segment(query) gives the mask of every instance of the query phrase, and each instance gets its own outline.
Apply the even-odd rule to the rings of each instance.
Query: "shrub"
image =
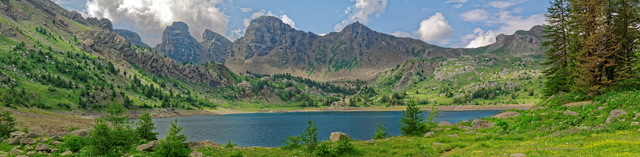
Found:
[[[130,150],[135,142],[139,141],[134,129],[132,129],[128,118],[125,114],[127,110],[121,105],[114,104],[110,105],[107,111],[110,114],[102,118],[96,120],[96,125],[94,125],[94,129],[90,132],[89,143],[88,145],[90,154],[99,155],[115,156],[119,156]]]
[[[387,129],[383,126],[379,124],[378,126],[377,124],[377,128],[375,133],[373,137],[373,139],[384,139],[389,137],[391,136],[387,133]]]
[[[401,119],[400,128],[402,134],[405,135],[413,136],[417,136],[425,132],[426,128],[423,117],[420,115],[422,112],[420,108],[418,107],[414,101],[411,100],[407,102],[406,110],[404,111],[403,116]]]
[[[301,147],[301,140],[299,136],[287,136],[287,139],[285,139],[285,145],[281,147],[283,148],[286,149],[296,149]]]
[[[305,129],[305,131],[298,136],[288,136],[285,140],[285,146],[283,146],[283,148],[288,149],[293,149],[298,148],[303,146],[309,151],[313,151],[318,144],[318,137],[317,132],[318,128],[317,125],[310,120],[308,120],[308,125]]]
[[[157,151],[156,152],[155,156],[166,157],[184,157],[188,156],[191,152],[191,151],[187,146],[185,143],[187,138],[184,134],[181,133],[182,127],[177,124],[178,122],[176,118],[172,123],[171,121],[171,126],[167,133],[167,135],[165,139],[160,141],[160,143]]]
[[[89,144],[89,139],[84,137],[80,137],[72,135],[71,135],[64,136],[64,140],[63,138],[64,143],[63,148],[67,149],[73,152],[77,152]]]
[[[349,138],[344,138],[346,139],[342,139],[338,141],[337,140],[337,144],[333,150],[334,154],[339,155],[353,150],[354,147],[353,146],[351,143],[352,140]]]
[[[136,132],[140,138],[141,138],[148,141],[157,140],[156,135],[159,134],[152,131],[157,127],[155,127],[149,112],[146,112],[141,115],[140,116],[138,121],[136,124]]]
[[[16,130],[15,128],[16,124],[15,119],[10,111],[5,111],[7,110],[0,112],[0,137],[8,136],[10,133]]]

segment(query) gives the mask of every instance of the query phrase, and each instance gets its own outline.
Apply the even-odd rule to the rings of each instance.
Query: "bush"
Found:
[[[352,151],[354,147],[353,146],[351,143],[352,140],[349,138],[344,138],[346,139],[342,139],[338,141],[337,140],[337,144],[333,150],[334,154],[338,155]]]
[[[0,112],[0,137],[9,136],[10,133],[16,130],[15,128],[16,124],[15,119],[10,111],[5,111],[7,110]]]
[[[166,157],[184,157],[188,156],[191,152],[191,151],[187,146],[185,142],[186,142],[187,137],[183,134],[181,133],[182,127],[177,124],[178,122],[176,118],[172,123],[171,121],[171,126],[167,133],[167,135],[165,139],[160,141],[160,143],[157,151],[156,152],[155,156]]]
[[[288,149],[293,149],[298,148],[303,146],[309,151],[313,151],[318,144],[318,137],[317,132],[318,128],[317,125],[310,120],[308,120],[308,125],[305,129],[305,131],[298,136],[288,136],[286,140],[285,141],[285,146],[283,146],[283,148]]]
[[[387,133],[387,129],[383,126],[379,124],[378,126],[377,124],[377,128],[375,133],[373,137],[373,139],[384,139],[389,137],[391,136]]]
[[[418,107],[414,101],[408,101],[407,104],[406,109],[403,114],[403,116],[401,119],[400,128],[402,135],[416,136],[420,135],[425,132],[426,128],[423,117],[420,115],[422,112],[420,108]]]
[[[64,143],[63,148],[66,149],[67,149],[73,152],[77,152],[89,144],[89,139],[84,137],[80,137],[72,135],[71,135],[64,136],[64,140],[63,138]]]
[[[125,114],[127,110],[121,105],[114,104],[109,106],[108,111],[109,115],[108,115],[103,118],[96,120],[96,125],[94,125],[94,129],[90,132],[89,142],[89,153],[93,155],[119,156],[125,153],[130,150],[135,142],[139,141],[134,129],[132,129],[128,118]]]
[[[140,138],[141,138],[147,141],[152,141],[157,139],[155,135],[159,134],[152,131],[157,127],[155,127],[149,112],[146,112],[141,115],[140,116],[138,121],[136,124],[136,132]]]

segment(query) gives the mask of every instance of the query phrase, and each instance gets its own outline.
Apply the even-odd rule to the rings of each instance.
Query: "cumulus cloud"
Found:
[[[475,48],[484,46],[489,45],[496,42],[496,34],[492,31],[485,31],[479,28],[475,28],[474,31],[474,33],[475,35],[466,36],[463,40],[467,40],[472,39],[468,45],[467,44],[466,48]]]
[[[464,42],[470,42],[466,47],[469,48],[486,46],[495,42],[495,37],[500,34],[512,34],[518,30],[528,30],[534,26],[546,23],[544,13],[529,15],[531,16],[518,16],[517,14],[521,13],[522,9],[518,8],[512,9],[512,7],[525,1],[521,0],[502,0],[500,1],[493,1],[488,3],[487,6],[499,9],[498,10],[490,13],[485,11],[484,12],[477,9],[466,12],[460,15],[464,21],[477,22],[481,22],[488,25],[499,26],[494,30],[490,30],[486,31],[478,28],[474,29],[473,34],[469,34],[461,39]]]
[[[486,10],[480,9],[474,9],[461,14],[462,15],[460,15],[463,21],[475,22],[480,21],[486,20],[490,15]]]
[[[490,6],[496,8],[505,9],[503,8],[508,8],[510,7],[524,2],[524,0],[503,0],[501,1],[493,1],[488,4]]]
[[[451,3],[455,5],[452,5],[456,8],[462,8],[460,7],[465,6],[463,5],[469,1],[467,0],[449,0],[445,1],[445,4],[447,4]]]
[[[89,0],[87,3],[87,14],[92,17],[105,18],[112,20],[115,23],[131,23],[141,32],[138,32],[147,43],[154,45],[161,41],[160,36],[166,27],[177,21],[182,21],[189,25],[191,34],[197,39],[201,38],[202,33],[205,29],[209,29],[213,31],[224,35],[227,29],[229,19],[216,5],[222,2],[222,0]]]
[[[243,36],[245,32],[247,27],[250,25],[251,21],[259,17],[264,16],[272,16],[277,17],[281,19],[283,23],[290,25],[293,28],[295,28],[295,22],[289,17],[285,14],[279,16],[270,11],[264,10],[266,9],[262,9],[258,11],[253,13],[248,17],[243,19],[243,23],[244,27],[242,28],[238,28],[231,31],[230,37],[231,39],[235,39],[239,38]]]
[[[454,30],[445,17],[442,13],[438,12],[436,14],[427,19],[422,21],[419,30],[415,33],[418,34],[423,41],[428,42],[437,42],[441,44],[446,44],[450,41],[449,37],[454,33]]]
[[[380,16],[386,9],[388,0],[355,0],[356,3],[352,6],[348,7],[344,12],[349,15],[347,19],[343,20],[341,23],[334,25],[334,31],[340,31],[347,25],[357,21],[364,24],[368,23],[370,20],[370,16]]]
[[[280,18],[284,23],[288,24],[293,28],[295,28],[295,22],[285,14],[280,17]]]
[[[391,34],[392,35],[398,37],[412,37],[409,33],[401,31],[397,31]]]

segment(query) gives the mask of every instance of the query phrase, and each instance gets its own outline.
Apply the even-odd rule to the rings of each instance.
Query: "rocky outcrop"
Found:
[[[212,64],[207,67],[192,65],[194,64],[187,64],[185,65],[176,63],[174,60],[160,56],[145,49],[138,52],[131,49],[131,45],[127,40],[113,32],[101,30],[97,31],[87,31],[78,35],[78,39],[84,42],[84,50],[90,52],[95,52],[113,60],[125,60],[132,64],[134,64],[148,72],[158,75],[175,78],[184,79],[192,83],[200,83],[215,87],[225,86],[230,84],[229,79],[221,76],[231,76],[230,71],[222,65],[218,64]]]
[[[612,121],[617,118],[618,118],[627,114],[628,113],[623,110],[622,110],[616,109],[618,110],[613,110],[610,112],[610,116],[607,118],[605,122],[608,123],[614,122]]]
[[[335,142],[346,139],[349,139],[349,136],[346,134],[342,132],[332,132],[330,135],[330,141]]]
[[[472,121],[472,128],[475,129],[481,129],[494,127],[494,124],[490,122],[484,120],[478,119],[476,119]]]
[[[157,50],[166,54],[167,56],[180,62],[187,62],[198,63],[200,60],[200,55],[203,51],[202,47],[196,39],[192,37],[189,31],[189,27],[185,23],[181,22],[174,22],[171,26],[167,26],[162,36],[162,42],[156,46]]]
[[[142,144],[136,147],[135,149],[138,151],[153,151],[153,147],[156,146],[157,141],[151,141],[145,144]]]
[[[139,46],[142,47],[151,48],[150,46],[146,44],[142,41],[140,36],[136,33],[132,31],[121,29],[114,29],[114,32],[123,37],[133,45]]]
[[[220,145],[217,143],[207,140],[203,140],[199,142],[187,142],[187,145],[190,149],[195,151],[198,150],[203,147],[208,148],[220,148]]]
[[[503,119],[507,118],[516,117],[520,115],[520,113],[518,112],[513,111],[509,111],[507,112],[503,112],[493,116],[492,117]]]
[[[499,50],[504,50],[503,54],[504,53],[516,56],[536,54],[543,54],[544,50],[540,45],[543,42],[547,40],[543,37],[543,32],[544,26],[535,26],[528,31],[522,31],[524,30],[517,31],[512,35],[507,35],[501,34],[496,37],[496,43],[489,45],[487,51],[489,52]]]
[[[449,122],[445,121],[441,121],[438,123],[438,127],[443,127],[450,126],[453,125]]]
[[[436,134],[432,131],[426,133],[422,136],[425,137],[429,137],[434,135]]]
[[[231,54],[231,48],[233,44],[232,42],[223,36],[208,29],[206,29],[203,34],[203,41],[200,43],[203,49],[202,57],[201,62],[207,62],[211,61],[219,63],[224,63],[229,55]]]

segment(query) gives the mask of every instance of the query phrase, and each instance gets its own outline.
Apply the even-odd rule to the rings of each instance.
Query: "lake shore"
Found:
[[[278,113],[301,112],[326,112],[328,111],[357,112],[396,111],[402,111],[406,108],[399,106],[397,107],[345,107],[333,108],[299,109],[288,110],[286,109],[262,110],[254,111],[245,111],[239,110],[223,109],[209,110],[212,114],[210,115],[224,115],[228,114],[251,113]],[[437,106],[437,111],[467,111],[490,110],[528,110],[536,104],[509,104],[507,105],[459,105],[441,106]],[[426,111],[431,110],[431,107],[422,106],[422,110]]]

